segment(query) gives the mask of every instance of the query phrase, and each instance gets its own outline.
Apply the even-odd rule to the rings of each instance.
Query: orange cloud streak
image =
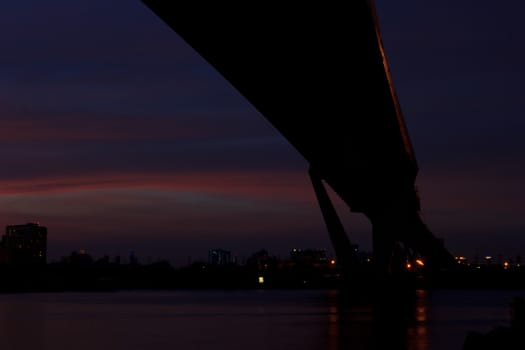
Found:
[[[104,173],[82,176],[14,179],[6,179],[0,180],[0,194],[5,195],[70,192],[91,190],[131,188],[136,189],[171,189],[200,192],[233,194],[261,198],[273,198],[278,201],[281,197],[301,201],[311,201],[315,198],[307,175],[296,172],[235,172],[221,171],[205,174],[201,172],[163,173]]]

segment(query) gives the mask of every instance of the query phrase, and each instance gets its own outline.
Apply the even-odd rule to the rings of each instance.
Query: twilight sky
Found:
[[[50,260],[84,247],[95,256],[135,253],[144,259],[162,257],[178,264],[205,257],[209,248],[222,247],[241,257],[263,248],[285,257],[291,247],[331,248],[307,173],[307,163],[250,104],[139,0],[43,1],[23,0],[0,4],[0,189],[0,226],[37,221],[48,227]],[[487,0],[470,1],[430,0],[424,2],[376,0],[384,43],[393,78],[420,166],[418,183],[425,220],[437,236],[442,237],[452,254],[502,254],[510,257],[525,252],[525,165],[524,111],[525,53],[523,18],[525,6],[522,1],[510,0],[500,7]],[[368,222],[360,214],[351,214],[339,203],[339,208],[352,241],[369,251],[371,240]]]

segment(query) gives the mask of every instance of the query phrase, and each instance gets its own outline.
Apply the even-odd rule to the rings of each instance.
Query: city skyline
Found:
[[[233,251],[251,252],[263,248],[283,254],[292,246],[331,248],[307,173],[307,164],[296,151],[226,82],[140,1],[92,2],[80,5],[58,0],[49,5],[30,0],[21,4],[1,4],[4,55],[0,60],[0,114],[3,170],[0,175],[0,220],[4,225],[39,221],[49,228],[50,257],[57,257],[82,247],[101,256],[143,251],[145,256],[181,256],[183,263],[189,255],[205,254],[210,247],[228,247]],[[418,179],[424,218],[435,235],[442,238],[452,254],[489,254],[518,255],[525,244],[523,165],[522,89],[524,48],[519,42],[525,31],[519,24],[525,6],[516,1],[509,2],[503,10],[484,0],[475,4],[431,1],[422,4],[377,2],[385,50],[420,168]],[[351,241],[370,251],[371,231],[364,216],[350,213],[340,201],[336,202]]]
[[[282,254],[283,251],[275,252],[264,247],[260,247],[256,250],[252,251],[231,251],[225,246],[203,249],[195,255],[184,255],[180,256],[170,255],[162,256],[142,255],[140,251],[136,251],[120,252],[114,255],[98,252],[94,254],[86,248],[86,243],[64,252],[61,256],[55,255],[48,262],[45,254],[40,263],[57,263],[69,258],[71,255],[78,254],[88,256],[94,261],[101,260],[129,264],[133,260],[145,264],[149,264],[157,262],[167,262],[174,267],[182,267],[190,265],[194,263],[201,263],[210,262],[212,254],[226,254],[225,262],[219,264],[224,265],[230,263],[245,265],[246,261],[262,252],[269,256],[282,260],[293,259],[293,255],[299,252],[322,252],[325,257],[334,263],[338,260],[332,247],[309,247],[298,245],[289,248]],[[520,252],[514,255],[505,255],[498,252],[494,252],[487,251],[485,255],[481,255],[477,252],[472,255],[464,254],[460,252],[456,252],[455,259],[458,263],[481,264],[489,264],[493,262],[498,265],[513,264],[520,268],[523,254]],[[24,229],[28,228],[31,230],[35,228],[44,230],[47,236],[47,228],[37,223],[30,222],[23,224],[9,225],[5,227],[5,234],[8,235],[13,232],[13,229]],[[368,250],[362,250],[355,246],[355,251],[360,260],[366,259],[369,262],[373,255],[372,251]],[[46,236],[43,250],[47,251],[47,238]],[[11,263],[3,258],[2,258],[0,264]],[[423,261],[420,258],[415,260]],[[26,237],[23,239],[32,239]]]
[[[95,262],[100,263],[130,264],[134,265],[143,264],[167,263],[176,268],[192,266],[194,263],[225,266],[253,264],[257,260],[259,265],[263,261],[311,260],[336,265],[338,261],[338,257],[328,249],[296,246],[289,249],[286,255],[277,254],[264,248],[245,254],[233,252],[224,247],[209,248],[207,252],[207,260],[202,254],[196,257],[188,256],[185,264],[181,264],[177,257],[141,256],[139,252],[132,251],[126,256],[119,255],[111,256],[107,254],[96,256],[84,248],[74,250],[65,255],[47,262],[47,227],[43,226],[38,223],[25,223],[27,224],[9,225],[5,227],[5,232],[0,243],[0,265],[24,266],[31,266],[36,267],[48,264],[65,263],[78,262],[91,263]],[[476,254],[471,257],[459,254],[454,257],[455,261],[460,266],[500,265],[506,269],[510,267],[521,268],[522,254],[514,256],[504,256],[500,254],[494,254],[482,256]],[[361,251],[357,245],[353,247],[354,263],[358,265],[368,265],[374,260],[372,251]],[[404,261],[409,271],[413,263],[425,267],[424,259],[416,256],[406,256]]]

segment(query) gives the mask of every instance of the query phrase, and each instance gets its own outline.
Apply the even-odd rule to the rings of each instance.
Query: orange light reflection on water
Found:
[[[417,290],[414,311],[414,316],[413,323],[407,327],[408,346],[408,350],[429,350],[429,342],[427,326],[428,312],[428,291],[424,290]]]

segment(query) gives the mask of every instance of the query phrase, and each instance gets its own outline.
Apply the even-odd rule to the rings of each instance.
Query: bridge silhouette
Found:
[[[220,73],[296,148],[309,164],[310,177],[337,257],[344,271],[351,271],[354,261],[354,249],[341,223],[326,191],[325,184],[329,185],[352,211],[364,214],[371,222],[373,234],[373,262],[378,275],[388,275],[395,272],[397,261],[419,258],[429,271],[451,267],[455,260],[440,240],[433,235],[420,217],[420,202],[415,183],[418,167],[389,71],[373,0],[359,0],[326,6],[305,2],[299,5],[284,3],[275,4],[246,2],[238,3],[211,2],[206,4],[155,0],[141,0]]]

